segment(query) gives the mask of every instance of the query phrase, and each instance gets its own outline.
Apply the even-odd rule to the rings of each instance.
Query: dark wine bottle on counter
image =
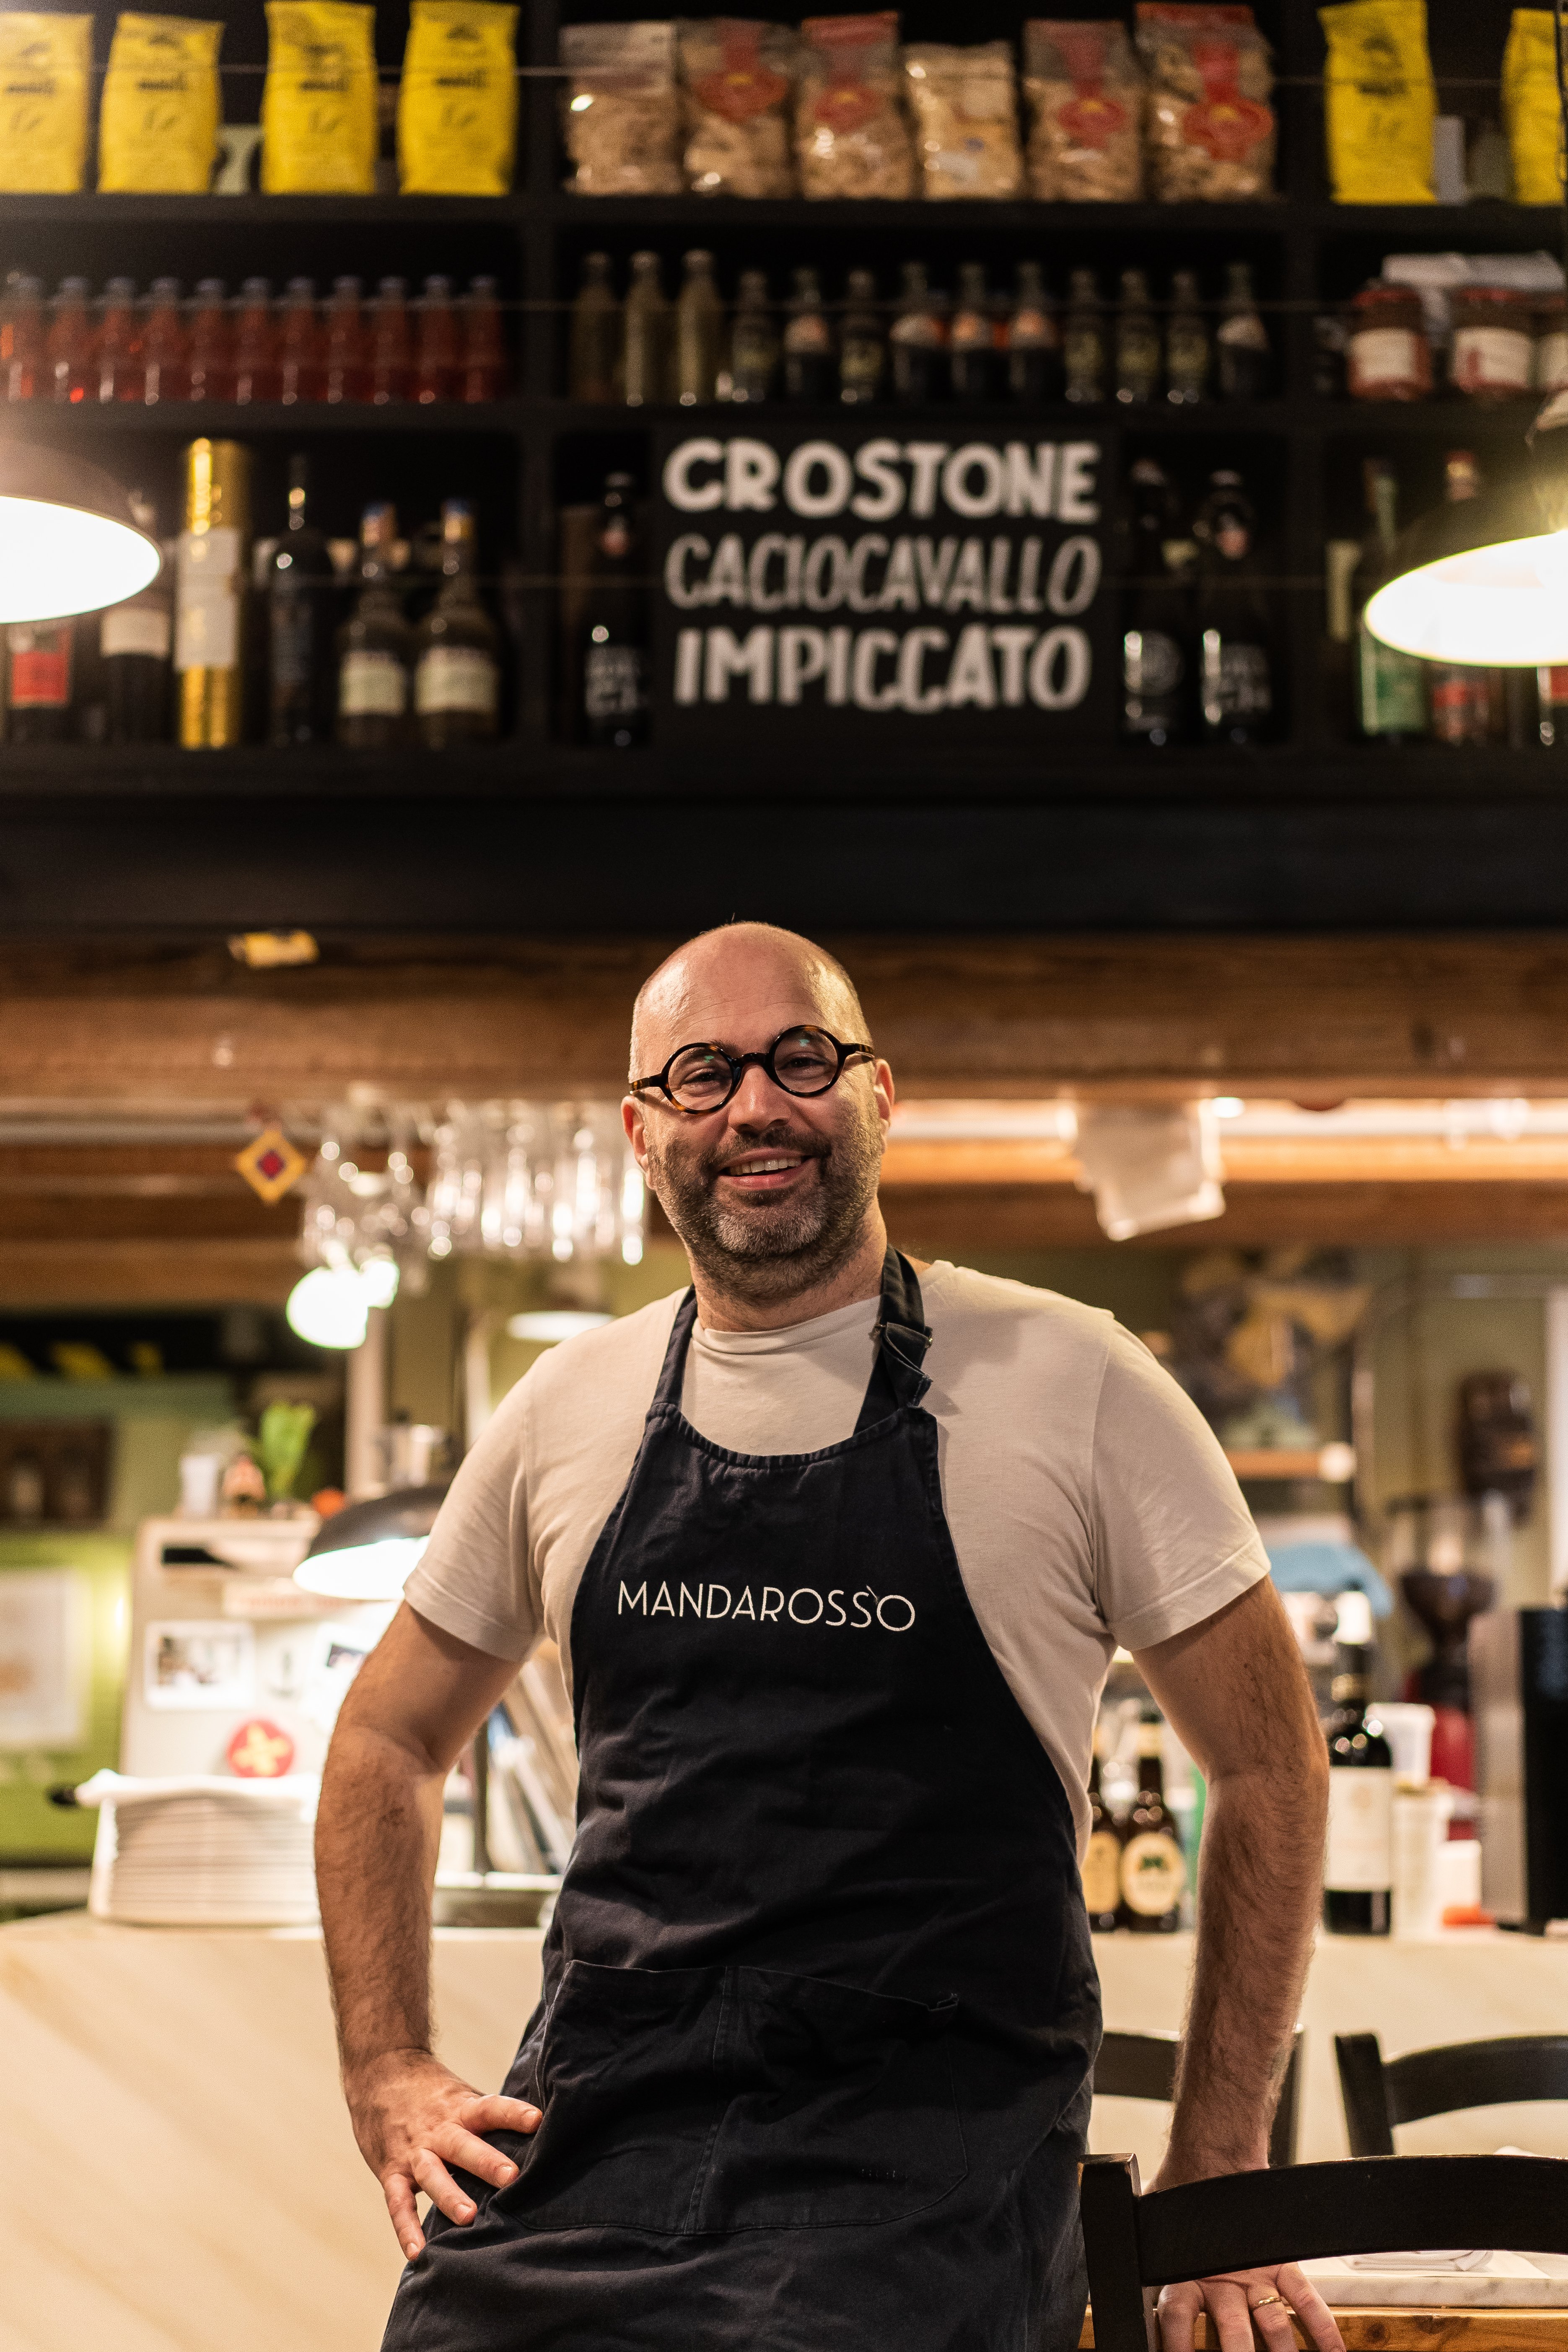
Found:
[[[326,537],[308,520],[309,459],[298,454],[289,460],[287,527],[268,562],[267,579],[269,738],[276,747],[331,740],[334,732],[338,686],[334,650],[337,597],[334,570]]]
[[[768,401],[776,394],[781,348],[769,298],[766,274],[760,270],[746,270],[741,274],[737,305],[731,324],[727,384],[721,382],[721,389],[732,402],[752,404]]]
[[[1107,345],[1103,310],[1094,271],[1081,268],[1071,272],[1068,304],[1064,327],[1065,396],[1069,403],[1096,404],[1106,398]]]
[[[1017,267],[1015,302],[1005,331],[1007,388],[1012,400],[1026,404],[1042,404],[1061,399],[1064,389],[1060,324],[1044,288],[1039,264],[1024,260]]]
[[[168,740],[171,730],[171,663],[173,642],[173,604],[166,558],[165,569],[134,596],[103,612],[98,625],[106,739],[113,743],[143,743]],[[140,529],[157,538],[157,512],[138,490],[130,493],[132,513]]]
[[[1121,405],[1147,405],[1154,397],[1159,385],[1162,355],[1160,335],[1151,303],[1146,271],[1131,267],[1121,272],[1120,304],[1116,320],[1114,352],[1115,398]]]
[[[1152,459],[1140,459],[1132,465],[1128,563],[1131,578],[1123,625],[1122,734],[1159,749],[1184,740],[1188,734],[1192,669],[1189,651],[1192,628],[1191,597],[1173,563],[1170,550],[1179,544],[1174,493],[1163,467]]]
[[[1091,1933],[1111,1932],[1118,1925],[1121,1903],[1121,1873],[1124,1839],[1104,1801],[1101,1790],[1102,1739],[1097,1726],[1089,1787],[1090,1826],[1081,1873],[1085,1903]]]
[[[984,263],[969,262],[960,266],[958,299],[951,322],[949,338],[951,386],[954,398],[985,403],[995,395],[996,324]]]
[[[616,380],[621,343],[621,307],[613,289],[610,257],[597,251],[584,257],[580,288],[573,305],[570,332],[569,384],[572,398],[587,403],[608,403],[616,398]]]
[[[497,732],[500,703],[499,631],[481,604],[478,583],[476,526],[473,507],[464,500],[449,500],[443,503],[441,534],[443,583],[435,603],[416,631],[414,652],[414,700],[418,740],[434,750],[454,743],[491,740]]]
[[[1387,1936],[1391,1930],[1393,1751],[1373,1712],[1369,1711],[1364,1653],[1348,1648],[1342,1654],[1352,1662],[1350,1669],[1336,1675],[1331,1689],[1335,1710],[1325,1727],[1331,1769],[1323,1905],[1324,1924],[1331,1933]]]
[[[785,399],[797,404],[820,405],[832,400],[836,387],[836,366],[832,331],[824,308],[816,268],[805,265],[794,270],[794,288],[783,336],[784,384]]]
[[[1121,1925],[1136,1934],[1171,1933],[1179,1927],[1187,1871],[1177,1824],[1164,1801],[1160,1721],[1147,1719],[1140,1724],[1138,1737],[1138,1790],[1125,1823],[1125,1840],[1121,1858]]]
[[[646,738],[647,717],[647,593],[638,577],[644,558],[635,514],[633,477],[618,472],[608,476],[595,542],[595,575],[584,620],[582,667],[582,718],[588,741],[618,749],[633,747]]]
[[[945,324],[930,290],[924,263],[908,260],[901,267],[902,284],[898,311],[889,332],[893,395],[900,404],[916,404],[938,399],[946,388],[947,369]]]
[[[1172,282],[1172,307],[1165,337],[1166,400],[1178,406],[1200,404],[1207,395],[1212,362],[1212,348],[1208,328],[1203,312],[1196,272],[1186,269],[1175,271]]]
[[[1256,303],[1250,264],[1234,261],[1227,266],[1227,289],[1222,304],[1222,316],[1216,335],[1219,396],[1225,401],[1255,402],[1266,396],[1272,357],[1268,334]]]
[[[386,502],[367,505],[362,520],[360,575],[362,585],[355,610],[338,634],[337,738],[342,743],[365,749],[386,749],[404,741],[407,732],[410,639],[393,565],[397,530],[395,509]]]
[[[1272,631],[1267,601],[1258,583],[1256,559],[1256,516],[1238,473],[1222,468],[1211,475],[1209,490],[1194,525],[1199,549],[1198,631],[1200,657],[1200,698],[1205,737],[1211,742],[1250,744],[1266,737],[1273,716]]]
[[[887,337],[879,310],[876,276],[867,268],[849,271],[847,285],[847,307],[839,340],[838,371],[840,401],[846,404],[866,404],[883,397],[887,363]]]

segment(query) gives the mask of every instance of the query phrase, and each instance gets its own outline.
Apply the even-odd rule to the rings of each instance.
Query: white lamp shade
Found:
[[[1364,616],[1371,634],[1397,650],[1438,661],[1485,667],[1532,667],[1568,664],[1568,531],[1512,539],[1451,553],[1394,577],[1369,599]]]
[[[162,557],[156,542],[133,523],[126,493],[100,468],[50,451],[0,442],[0,624],[39,621],[94,611],[122,601],[149,585],[159,571]]]

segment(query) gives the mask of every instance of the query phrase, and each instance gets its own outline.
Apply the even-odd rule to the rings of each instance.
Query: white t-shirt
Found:
[[[1179,1386],[1110,1315],[1043,1290],[938,1262],[919,1276],[931,1339],[924,1408],[937,1419],[943,1505],[970,1602],[1012,1691],[1059,1772],[1084,1838],[1088,1822],[1086,1785],[1097,1705],[1115,1645],[1145,1650],[1213,1614],[1268,1572],[1266,1554],[1218,1442]],[[572,1609],[582,1570],[631,1470],[679,1303],[677,1295],[552,1349],[512,1389],[460,1468],[405,1597],[421,1615],[482,1651],[521,1661],[542,1634],[557,1643],[569,1676]],[[814,1452],[852,1433],[869,1378],[879,1301],[872,1297],[803,1324],[758,1334],[694,1329],[683,1384],[682,1411],[700,1433],[724,1449],[758,1455]]]

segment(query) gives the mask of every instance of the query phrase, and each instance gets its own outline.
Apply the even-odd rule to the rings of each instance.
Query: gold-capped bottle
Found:
[[[1083,1893],[1091,1932],[1109,1932],[1117,1927],[1121,1899],[1121,1873],[1124,1838],[1106,1803],[1101,1790],[1102,1732],[1097,1724],[1089,1787],[1090,1830],[1082,1866]]]
[[[243,596],[248,573],[251,525],[249,449],[236,442],[200,438],[184,452],[184,513],[176,562],[174,667],[178,674],[179,740],[186,749],[234,745],[242,740],[244,722],[242,643]]]
[[[1138,1790],[1125,1823],[1125,1842],[1121,1860],[1121,1924],[1135,1934],[1167,1933],[1178,1928],[1188,1872],[1176,1822],[1164,1801],[1160,1721],[1147,1718],[1140,1724],[1138,1738]]]

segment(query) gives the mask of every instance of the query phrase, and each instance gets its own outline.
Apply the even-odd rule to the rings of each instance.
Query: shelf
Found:
[[[264,195],[255,192],[238,195],[114,194],[86,192],[62,195],[6,194],[0,198],[0,211],[8,227],[51,226],[91,227],[110,225],[225,226],[289,223],[312,226],[338,224],[399,224],[495,225],[518,218],[524,201],[520,191],[497,198],[382,194],[368,195]]]
[[[535,404],[509,401],[482,404],[368,404],[166,402],[150,405],[130,403],[86,403],[76,405],[40,401],[16,404],[3,412],[22,425],[34,424],[42,438],[62,429],[68,435],[100,433],[116,436],[167,434],[184,440],[203,435],[244,437],[265,434],[440,434],[510,436],[521,430]]]
[[[1260,203],[1194,205],[1125,204],[1051,204],[1028,201],[750,199],[686,195],[651,197],[578,196],[561,191],[545,200],[548,215],[554,224],[586,229],[600,222],[611,228],[695,228],[704,224],[725,228],[800,228],[834,233],[849,228],[905,233],[917,229],[985,234],[995,232],[1126,234],[1131,231],[1171,236],[1285,234],[1293,212],[1282,198]]]
[[[1162,403],[1121,405],[1115,402],[1027,404],[1000,398],[986,402],[952,399],[930,403],[901,404],[890,400],[847,408],[837,404],[792,404],[781,398],[766,404],[649,404],[638,406],[555,399],[521,404],[563,430],[622,432],[686,422],[713,426],[765,415],[770,423],[820,420],[846,424],[938,424],[1066,435],[1073,430],[1102,433],[1115,425],[1133,434],[1171,431],[1214,434],[1288,432],[1300,416],[1299,408],[1283,401],[1251,404],[1211,402],[1179,409]]]

